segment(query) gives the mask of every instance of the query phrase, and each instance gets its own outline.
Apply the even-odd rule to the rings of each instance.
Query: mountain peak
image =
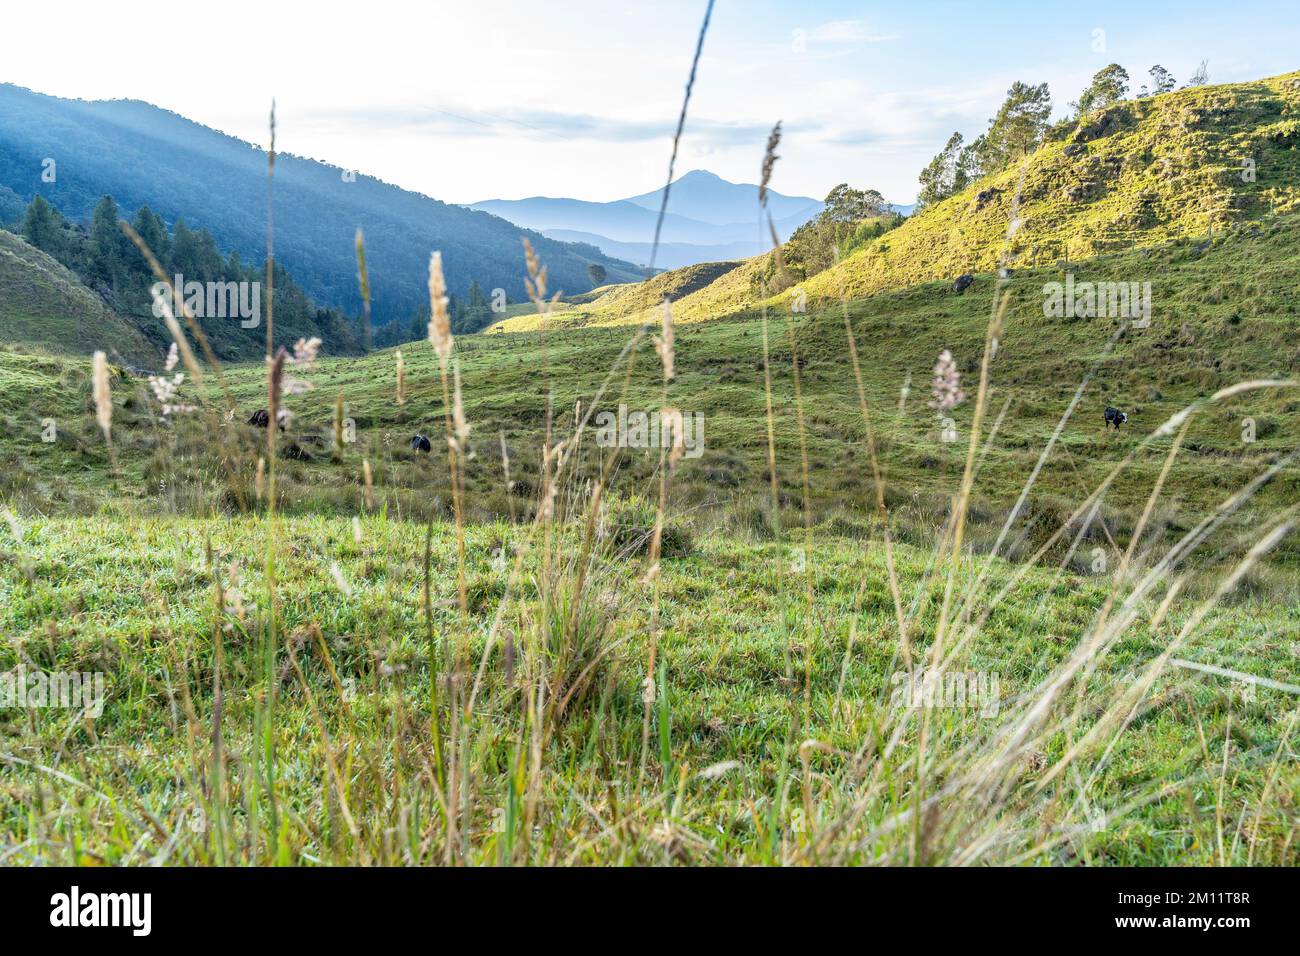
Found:
[[[734,183],[706,169],[694,169],[673,180],[669,194],[669,212],[717,226],[745,223],[747,229],[757,216],[758,186],[753,183]],[[808,219],[821,209],[821,203],[810,197],[788,196],[769,189],[769,206],[778,220],[798,215]],[[663,188],[628,198],[626,202],[657,211],[663,199]]]
[[[725,180],[713,172],[703,169],[694,169],[687,172],[674,180],[674,184],[690,181],[709,182],[721,182],[730,185],[736,185]]]
[[[767,244],[757,231],[758,185],[730,182],[712,171],[696,168],[672,180],[667,211],[658,233],[663,247],[656,263],[677,266],[750,257],[767,249]],[[664,190],[660,188],[648,193],[603,203],[564,199],[487,200],[471,206],[559,239],[589,243],[611,255],[628,256],[641,263],[649,259],[650,241],[657,231]],[[822,209],[822,203],[808,197],[788,197],[769,190],[768,205],[773,214],[778,235],[783,239]]]

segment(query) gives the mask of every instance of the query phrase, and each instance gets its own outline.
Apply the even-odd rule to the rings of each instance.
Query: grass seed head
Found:
[[[776,153],[782,134],[780,120],[774,126],[769,136],[766,147],[762,167],[761,180],[759,190],[759,198],[760,206],[766,208],[767,200],[767,189],[774,170],[775,161],[779,158]]]
[[[362,230],[358,228],[355,235],[355,243],[358,266],[358,276],[360,289],[364,304],[368,309],[370,301],[370,289],[368,273],[365,256],[364,240]]]
[[[960,387],[960,373],[950,351],[945,349],[940,355],[933,371],[932,390],[933,400],[928,404],[940,414],[948,412],[964,401],[966,396]]]
[[[367,508],[372,511],[375,507],[374,498],[374,488],[372,471],[368,459],[363,459],[363,478]]]
[[[672,380],[675,375],[675,334],[670,302],[666,297],[662,304],[662,335],[655,338],[655,345],[663,366],[664,376],[665,381]]]
[[[453,421],[455,437],[458,450],[464,450],[470,433],[470,427],[467,422],[463,407],[459,366],[457,362],[453,367]]]
[[[523,244],[528,275],[525,281],[530,299],[536,303],[540,308],[544,307],[547,290],[547,268],[542,265],[531,244],[528,239],[524,237]]]
[[[96,409],[96,415],[97,421],[107,440],[111,440],[112,408],[108,369],[106,355],[103,351],[96,350],[93,357],[93,397]]]
[[[428,328],[428,336],[438,356],[441,367],[444,371],[453,346],[453,338],[450,327],[450,318],[448,309],[449,301],[443,272],[440,252],[434,251],[430,257],[428,287],[430,298],[431,316]]]

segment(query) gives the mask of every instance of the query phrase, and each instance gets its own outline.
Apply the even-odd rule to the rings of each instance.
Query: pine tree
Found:
[[[170,272],[182,274],[187,281],[193,280],[202,282],[221,278],[225,263],[216,246],[214,238],[205,230],[192,230],[182,220],[178,220],[173,232],[170,251],[167,261]]]
[[[491,322],[491,310],[483,291],[476,279],[472,279],[463,305],[453,310],[452,331],[462,334],[469,334],[479,331]]]
[[[918,196],[918,205],[923,207],[945,199],[963,190],[970,181],[966,166],[969,155],[963,145],[964,140],[960,132],[954,132],[942,150],[923,171],[919,178],[922,187]]]
[[[1052,106],[1049,88],[1045,82],[1036,86],[1017,81],[1010,87],[1006,98],[995,117],[991,119],[989,129],[977,143],[978,147],[973,156],[982,174],[997,172],[1033,150],[1039,145],[1047,129]]]
[[[128,254],[134,254],[134,250],[128,250],[129,241],[119,228],[120,212],[111,195],[104,195],[92,211],[90,234],[93,272],[100,278],[116,287],[120,285],[128,269]]]
[[[430,309],[429,305],[424,305],[412,315],[409,323],[408,336],[404,341],[418,341],[427,338],[430,318]]]
[[[981,134],[961,151],[958,161],[958,167],[966,177],[967,182],[972,182],[982,177],[986,172],[991,171],[985,168],[984,163],[986,154],[987,134]]]
[[[169,255],[171,242],[164,221],[146,205],[141,205],[132,221],[132,227],[146,245],[160,262],[166,261]],[[133,255],[147,268],[142,256],[132,250]]]
[[[21,229],[22,236],[31,244],[39,249],[57,257],[62,253],[65,245],[64,238],[64,223],[61,215],[41,196],[37,195],[27,208]]]

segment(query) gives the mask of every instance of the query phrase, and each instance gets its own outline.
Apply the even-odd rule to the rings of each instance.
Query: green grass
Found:
[[[149,362],[156,350],[130,321],[116,314],[69,270],[52,258],[13,234],[0,229],[0,341],[11,344],[22,344],[47,351],[71,354],[88,354],[98,348],[113,351],[127,361]]]
[[[706,453],[675,474],[660,581],[658,658],[669,690],[653,704],[650,761],[643,759],[641,698],[653,612],[639,546],[653,526],[656,453],[627,453],[584,596],[543,603],[574,590],[573,573],[539,561],[544,535],[522,523],[536,517],[547,362],[559,435],[615,362],[627,329],[496,336],[462,338],[457,344],[474,453],[467,463],[467,650],[457,635],[455,541],[445,460],[406,449],[410,432],[440,436],[441,390],[429,346],[405,349],[407,405],[394,403],[392,355],[325,361],[300,375],[316,388],[287,400],[296,418],[281,442],[307,450],[310,460],[279,459],[280,531],[260,511],[252,478],[265,436],[240,423],[265,390],[261,367],[224,370],[239,413],[228,425],[189,415],[164,425],[139,382],[115,378],[114,459],[96,430],[81,363],[6,353],[2,367],[15,421],[46,405],[61,424],[57,443],[6,433],[15,460],[5,497],[20,514],[21,543],[6,537],[2,629],[16,636],[10,656],[50,670],[105,670],[110,688],[106,715],[87,727],[61,712],[9,713],[3,852],[16,860],[224,862],[958,862],[973,833],[1000,833],[980,861],[1174,864],[1295,862],[1295,776],[1288,693],[1264,689],[1247,701],[1232,680],[1169,668],[1156,680],[1113,748],[1037,794],[1034,782],[1117,700],[1296,490],[1296,469],[1283,472],[1185,563],[1189,585],[1153,634],[1160,589],[1137,602],[1138,618],[1053,709],[1057,717],[997,765],[1008,789],[997,803],[956,789],[919,845],[906,838],[920,717],[889,707],[900,653],[841,318],[835,309],[798,318],[814,523],[809,605],[794,566],[801,491],[785,316],[771,317],[781,515],[768,508],[760,325],[748,320],[682,326],[669,401],[706,414]],[[1158,308],[1153,326],[1121,341],[1049,460],[1009,543],[977,587],[972,577],[1079,380],[1101,354],[1109,323],[1043,319],[1040,275],[1019,275],[992,373],[990,417],[1009,399],[1008,413],[980,466],[957,593],[974,586],[976,614],[1086,495],[1159,421],[1227,383],[1291,370],[1289,223],[1195,253],[1175,244],[1154,255],[1177,307],[1202,312],[1195,333]],[[956,414],[963,442],[942,443],[924,397],[927,368],[946,345],[968,369],[988,319],[993,283],[984,278],[960,297],[938,284],[849,306],[877,423],[903,594],[919,651],[931,642],[943,593],[933,554],[961,474],[970,402]],[[985,753],[1090,630],[1170,443],[1161,437],[1136,455],[1072,550],[1059,546],[995,609],[953,666],[1001,679],[1000,718],[939,709],[929,732],[939,785],[967,746]],[[1197,412],[1122,595],[1176,537],[1294,444],[1294,395],[1261,390]],[[1287,537],[1196,630],[1180,658],[1297,684],[1294,540]],[[559,723],[522,716],[533,629],[544,619],[562,642],[567,611],[571,606],[602,656],[587,690]],[[460,752],[472,769],[472,798],[452,838],[428,751],[430,686],[441,687],[444,747],[454,707],[444,699],[471,684],[495,621],[516,641],[512,677],[501,642],[484,658],[485,690]],[[584,485],[600,459],[588,436],[573,458],[554,555],[578,555]],[[638,350],[627,401],[657,408],[661,373],[649,347]],[[342,390],[359,439],[334,461],[327,439],[333,399]],[[1101,405],[1142,395],[1133,430],[1108,435],[1097,425]],[[900,743],[864,780],[844,755],[894,731]],[[423,519],[432,518],[432,646],[423,627]],[[217,647],[223,688],[221,780],[211,754]],[[1240,322],[1211,317],[1241,298],[1218,283],[1253,282]],[[242,514],[214,456],[225,445],[249,514]],[[1246,412],[1276,425],[1243,446],[1236,424]],[[541,765],[519,762],[536,727],[548,727]],[[378,513],[366,509],[360,460],[374,470]],[[214,609],[214,571],[241,596]],[[511,448],[513,492],[505,488],[499,433]],[[494,551],[523,562],[513,588]],[[1088,264],[1089,276],[1131,264],[1123,257]],[[914,392],[898,413],[898,387],[911,371]],[[525,794],[537,829],[522,843]],[[1246,260],[1273,265],[1235,281]],[[267,567],[275,569],[275,617],[267,596]],[[1089,706],[1069,723],[1074,694]]]
[[[1081,381],[1092,376],[1029,500],[1033,537],[1062,517],[1148,434],[1184,406],[1247,378],[1297,378],[1300,352],[1294,338],[1300,262],[1292,253],[1300,226],[1289,218],[1220,238],[1201,253],[1191,241],[1094,260],[1075,267],[1077,281],[1152,276],[1154,311],[1151,328],[1131,331],[1104,354],[1118,321],[1044,318],[1042,284],[1062,278],[1058,268],[1017,273],[1007,287],[1013,296],[992,373],[989,415],[1007,411],[981,468],[975,545],[1003,519]],[[154,508],[160,497],[183,512],[223,485],[208,456],[215,435],[241,449],[238,470],[249,499],[260,434],[240,423],[265,401],[261,366],[232,366],[225,377],[239,410],[232,425],[155,424],[156,406],[142,381],[116,383],[117,476],[91,417],[86,366],[71,361],[0,354],[0,372],[13,386],[0,391],[0,411],[8,425],[0,440],[15,466],[5,480],[16,501],[30,494],[33,507],[95,510],[94,490],[113,485],[115,494]],[[950,348],[970,381],[980,352],[996,282],[982,277],[961,296],[939,283],[854,302],[848,307],[880,436],[883,464],[895,517],[920,541],[930,541],[960,472],[970,420],[970,401],[954,414],[959,441],[946,444],[928,400],[929,371],[941,349]],[[444,461],[408,450],[410,435],[441,430],[442,394],[429,345],[406,346],[407,404],[396,405],[393,353],[325,360],[307,377],[316,388],[287,402],[297,415],[289,433],[314,459],[281,462],[283,508],[349,515],[359,509],[361,459],[368,459],[395,514],[423,516],[449,500]],[[742,319],[681,326],[677,334],[678,377],[669,390],[670,403],[705,416],[705,454],[683,462],[675,482],[676,508],[705,522],[772,524],[766,505],[766,412],[763,394],[761,322]],[[487,521],[532,513],[545,415],[542,333],[462,337],[459,350],[474,457],[467,468],[472,516]],[[871,527],[871,487],[841,314],[833,308],[795,317],[808,415],[811,486],[818,519]],[[1159,516],[1174,534],[1300,442],[1297,389],[1256,390],[1197,412]],[[557,419],[570,419],[577,401],[587,410],[628,337],[626,327],[547,333],[544,348]],[[770,315],[780,485],[789,527],[796,524],[801,489],[786,322],[789,312]],[[1139,453],[1108,495],[1101,516],[1116,537],[1133,524],[1171,440],[1164,437]],[[638,350],[626,401],[633,410],[659,407],[658,363],[648,342]],[[329,453],[333,405],[341,391],[358,435],[339,463]],[[1293,466],[1259,494],[1262,510],[1294,499],[1299,479]],[[622,466],[629,482],[644,481],[657,465],[657,453],[631,451]],[[499,446],[502,432],[511,450],[517,494],[505,493]],[[1129,411],[1127,430],[1107,433],[1100,413],[1107,404]],[[624,387],[621,374],[613,379],[598,408],[616,410]],[[39,442],[41,421],[49,416],[60,425],[56,444]],[[1243,421],[1253,418],[1256,442],[1243,442]],[[901,388],[910,380],[910,391],[900,413]]]
[[[331,358],[287,373],[314,386],[284,400],[294,417],[267,469],[266,433],[243,422],[267,401],[264,364],[230,365],[180,396],[205,410],[164,418],[145,381],[114,373],[112,449],[95,423],[87,360],[0,349],[0,501],[18,517],[0,526],[0,666],[105,672],[107,708],[93,723],[61,710],[0,710],[0,861],[87,863],[890,863],[1295,864],[1299,781],[1293,735],[1300,670],[1299,543],[1294,533],[1300,417],[1294,143],[1295,76],[1130,102],[1082,156],[1065,157],[1066,128],[1030,159],[1012,277],[990,276],[1006,235],[1008,192],[973,210],[971,193],[936,206],[807,283],[810,311],[791,312],[789,291],[759,307],[765,260],[693,267],[575,297],[545,319],[519,305],[488,334],[455,343],[470,434],[463,460],[464,610],[461,614],[455,496],[444,440],[445,390],[429,343],[405,345],[405,403],[397,403],[393,352]],[[1047,228],[1066,238],[1075,281],[1152,282],[1152,324],[1115,338],[1120,320],[1046,317],[1043,289],[1068,267],[1017,245]],[[609,454],[572,423],[620,404],[648,412],[665,404],[704,415],[704,452],[664,477],[658,449]],[[897,675],[938,653],[947,672],[999,676],[998,710],[894,707]],[[666,384],[651,338],[629,339],[663,294],[676,296],[676,379]],[[971,397],[953,413],[954,442],[928,405],[931,367],[950,349]],[[871,412],[888,516],[880,518],[845,326],[846,312]],[[1160,212],[1114,248],[1096,238],[1151,187]],[[976,391],[989,321],[1001,293],[1008,298],[974,447]],[[1060,194],[1079,163],[1117,171],[1066,209]],[[1229,183],[1224,159],[1249,146],[1262,160],[1258,183]],[[1219,516],[1203,541],[1168,568],[1161,561],[1206,518]],[[1160,659],[1166,650],[1179,660],[1273,683],[1257,687]],[[333,448],[333,415],[339,396],[356,441]],[[1203,217],[1206,197],[1230,199],[1245,221]],[[1224,503],[1269,468],[1278,472],[1238,506]],[[1105,405],[1131,413],[1123,432],[1104,430]],[[1152,185],[1153,165],[1167,154],[1177,175]],[[899,608],[891,587],[885,528],[896,552]],[[1256,378],[1280,382],[1221,397],[1218,391]],[[964,294],[952,290],[952,271],[980,273]],[[431,456],[407,447],[417,431],[433,438]],[[969,461],[976,462],[969,502],[958,492]],[[764,395],[766,318],[773,414]],[[768,479],[768,425],[774,437],[775,489]],[[262,492],[274,470],[275,512]],[[553,513],[543,504],[560,467]]]
[[[269,612],[260,555],[270,531],[260,520],[124,519],[100,523],[90,537],[82,520],[27,521],[21,545],[0,531],[14,558],[0,573],[0,626],[18,641],[0,654],[0,670],[14,666],[19,649],[31,667],[107,672],[108,706],[92,726],[59,711],[1,713],[7,765],[0,800],[0,852],[7,862],[144,862],[159,854],[168,862],[341,862],[368,854],[396,862],[437,862],[420,838],[430,799],[417,748],[427,726],[428,649],[421,636],[422,527],[368,515],[358,544],[348,521],[308,516],[283,522],[276,568],[282,640],[294,644],[337,757],[350,762],[349,787],[367,851],[346,837],[311,705],[281,655],[274,712],[279,833],[249,834],[252,787],[259,748],[254,722],[269,690],[257,635]],[[731,536],[704,538],[689,557],[664,561],[662,654],[668,685],[670,789],[683,786],[674,808],[653,805],[664,769],[652,761],[644,788],[607,790],[606,777],[638,766],[647,608],[634,575],[616,567],[599,583],[619,645],[592,700],[561,727],[547,751],[545,838],[535,845],[532,862],[766,862],[773,858],[767,817],[775,809],[777,858],[808,842],[797,821],[798,762],[787,749],[802,702],[801,605],[778,546]],[[1246,702],[1231,681],[1172,671],[1158,681],[1087,795],[1096,813],[1109,812],[1141,794],[1148,802],[1096,832],[1086,829],[1031,861],[1193,865],[1223,862],[1295,863],[1294,818],[1269,803],[1255,844],[1247,841],[1293,700],[1268,689]],[[853,539],[822,537],[810,557],[818,636],[810,657],[811,717],[798,736],[852,751],[884,718],[899,666],[881,554]],[[961,739],[1016,715],[1038,682],[1063,660],[1107,593],[1096,581],[1042,573],[992,617],[966,666],[999,674],[1002,711],[991,721],[967,709],[938,712]],[[1294,606],[1254,604],[1218,612],[1181,656],[1291,682],[1300,681],[1300,614]],[[513,753],[510,711],[492,709],[473,753],[479,793],[470,861],[493,862],[502,850],[492,811],[506,806],[504,774]],[[230,834],[189,825],[216,817],[210,792],[196,783],[210,773],[211,685],[217,632],[224,661],[223,734],[231,786]],[[1180,623],[1177,616],[1155,636],[1141,628],[1114,648],[1086,684],[1102,700],[1150,658]],[[455,631],[454,532],[440,523],[434,533],[435,631]],[[501,592],[491,551],[521,532],[499,524],[472,528],[467,548],[474,591]],[[931,555],[904,546],[899,557],[905,594],[940,598],[939,581],[924,579]],[[219,615],[213,609],[213,566],[242,597]],[[476,658],[495,603],[473,608]],[[839,711],[832,711],[852,621],[856,628]],[[1017,788],[1032,786],[1042,767],[1033,755],[1016,773]],[[634,816],[614,839],[595,822],[620,813]],[[340,681],[336,687],[311,629],[318,627]],[[730,760],[740,765],[714,781],[695,774]],[[666,844],[655,834],[665,819],[684,832]],[[1216,805],[1228,823],[1222,858],[1216,834]],[[1288,770],[1281,794],[1293,801],[1298,779]],[[493,685],[503,683],[499,649],[490,662]],[[1056,760],[1066,738],[1057,736],[1041,757]],[[796,637],[791,670],[783,614]],[[1224,742],[1231,748],[1231,773],[1221,775]],[[338,566],[352,594],[336,585],[329,566]],[[827,756],[820,771],[831,775],[840,761]]]

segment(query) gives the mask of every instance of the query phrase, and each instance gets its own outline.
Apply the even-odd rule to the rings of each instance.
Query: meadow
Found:
[[[0,856],[6,863],[509,864],[1284,864],[1296,862],[1295,696],[1300,679],[1300,613],[1294,600],[1297,502],[1293,220],[1282,216],[1253,229],[1075,264],[1081,278],[1127,277],[1141,263],[1157,276],[1152,326],[1043,316],[1043,289],[1064,267],[980,277],[961,294],[940,282],[800,313],[774,310],[665,328],[575,328],[542,317],[536,328],[457,338],[445,369],[434,343],[358,357],[322,358],[282,368],[284,433],[244,423],[267,399],[267,365],[229,365],[179,389],[193,410],[162,416],[144,381],[111,371],[111,442],[101,433],[90,362],[17,349],[0,360],[6,406],[2,595],[3,667],[106,673],[109,693],[101,716],[37,709],[3,711]],[[704,454],[599,447],[591,417],[618,406],[703,413]],[[949,348],[969,395],[944,426],[931,406],[931,365]],[[911,680],[943,672],[938,698],[913,701]],[[1129,427],[1107,431],[1099,413],[1109,403],[1131,410]],[[415,433],[431,436],[431,455],[409,448]]]
[[[98,292],[36,243],[0,234],[0,334],[0,673],[102,674],[107,692],[94,706],[0,706],[0,864],[340,865],[1293,865],[1297,862],[1300,522],[1300,346],[1297,342],[1296,73],[1254,82],[1125,96],[1052,125],[1046,86],[1011,88],[1025,138],[992,121],[983,173],[909,217],[861,216],[800,264],[796,239],[743,263],[707,263],[564,295],[525,239],[516,284],[529,291],[480,334],[453,334],[447,281],[478,268],[452,243],[400,287],[429,290],[428,339],[372,351],[365,237],[355,237],[364,326],[317,306],[271,262],[266,268],[265,361],[253,333],[216,346],[191,314],[163,316],[173,348],[163,372],[132,368],[161,341],[157,322],[136,328],[104,303],[168,273],[104,198],[97,235],[44,210],[50,249],[100,257]],[[1149,287],[1150,316],[1053,312],[1050,289],[1084,281]],[[624,410],[657,414],[668,430],[625,447],[602,440],[599,421]],[[557,274],[583,280],[575,249],[558,245]],[[767,142],[760,202],[778,159],[779,123]],[[686,448],[677,415],[702,423],[701,446]],[[332,269],[324,286],[338,302],[351,278]],[[194,238],[157,220],[155,241]],[[275,186],[274,112],[266,171]],[[672,153],[687,119],[693,67]]]

